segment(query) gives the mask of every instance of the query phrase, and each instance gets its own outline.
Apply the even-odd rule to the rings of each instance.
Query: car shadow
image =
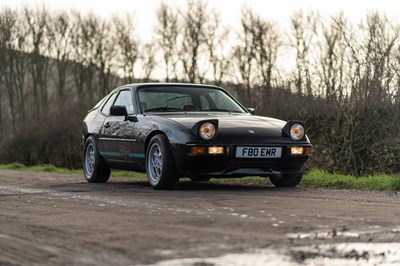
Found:
[[[258,185],[250,184],[226,183],[218,183],[217,179],[211,182],[195,182],[183,180],[179,182],[173,190],[153,190],[146,179],[142,179],[128,178],[124,180],[112,179],[112,178],[106,183],[88,183],[84,181],[76,183],[66,183],[54,184],[50,186],[53,189],[64,192],[79,192],[102,191],[111,191],[111,192],[135,190],[135,193],[147,193],[151,191],[159,192],[164,191],[222,191],[226,192],[233,191],[237,192],[242,191],[244,192],[269,191],[295,190],[299,188],[277,188],[271,185],[263,184]]]
[[[182,181],[177,184],[176,190],[215,190],[234,191],[263,190],[263,191],[271,189],[274,189],[274,187],[263,185],[238,184],[232,183],[233,184],[227,183],[218,183],[218,181],[208,182],[198,182],[186,181]]]

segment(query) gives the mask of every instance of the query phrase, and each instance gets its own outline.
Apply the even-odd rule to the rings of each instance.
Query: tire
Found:
[[[272,176],[269,177],[271,182],[272,182],[275,187],[294,187],[298,185],[301,181],[304,173],[302,172],[298,173],[292,174],[284,174],[280,175]]]
[[[170,145],[166,136],[161,134],[157,134],[150,141],[147,148],[146,153],[146,171],[149,182],[151,186],[155,189],[173,189],[178,182],[180,177],[177,171],[176,165],[173,158],[171,149]]]
[[[212,177],[202,176],[191,176],[190,179],[193,182],[206,182],[210,180],[211,178]]]
[[[111,170],[107,166],[105,161],[99,154],[97,145],[94,136],[89,136],[86,141],[85,144],[83,160],[83,165],[84,175],[86,179],[89,183],[103,183],[107,182],[110,176]]]

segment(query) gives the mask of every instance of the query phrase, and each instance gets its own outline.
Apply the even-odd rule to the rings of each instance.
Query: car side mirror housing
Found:
[[[126,116],[124,117],[128,116],[128,115],[127,111],[126,106],[114,105],[115,106],[111,106],[110,111],[110,115],[113,116]]]
[[[254,115],[252,114],[255,114],[255,109],[253,108],[247,108],[247,110],[250,114]]]

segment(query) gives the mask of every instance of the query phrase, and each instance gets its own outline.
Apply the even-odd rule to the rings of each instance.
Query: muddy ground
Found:
[[[154,191],[145,180],[113,177],[105,184],[87,184],[82,176],[61,174],[6,170],[0,170],[0,265],[202,265],[355,265],[400,264],[400,194],[306,188],[302,187],[287,189],[269,187],[181,182],[175,191]]]

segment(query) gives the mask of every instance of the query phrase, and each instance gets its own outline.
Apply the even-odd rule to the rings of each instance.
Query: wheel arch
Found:
[[[84,136],[83,143],[84,144],[85,144],[88,138],[91,136],[95,137],[94,134],[90,133],[88,133]]]
[[[91,133],[87,133],[84,137],[83,135],[83,150],[84,154],[85,152],[86,147],[85,147],[87,139],[90,137],[93,137],[96,142],[97,148],[99,151],[99,155],[102,160],[104,160],[104,161],[108,166],[108,162],[107,159],[100,153],[100,149],[103,147],[98,143],[98,139],[95,134]]]
[[[156,135],[161,134],[166,136],[168,140],[168,141],[170,145],[170,141],[167,135],[168,134],[164,134],[166,133],[160,130],[155,130],[151,132],[147,137],[145,141],[144,152],[145,150],[145,156],[147,152],[148,145],[151,139]]]

